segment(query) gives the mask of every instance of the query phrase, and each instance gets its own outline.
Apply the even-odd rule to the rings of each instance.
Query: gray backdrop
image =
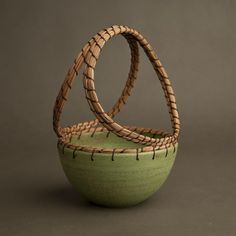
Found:
[[[235,102],[236,16],[236,2],[232,0],[204,1],[150,1],[58,1],[26,1],[0,0],[0,23],[1,35],[0,39],[1,117],[1,151],[0,235],[7,235],[119,235],[197,235],[232,236],[236,234],[235,224],[236,210],[235,172],[236,158],[235,134],[236,130],[235,120],[236,110]],[[68,183],[62,171],[56,151],[56,137],[52,129],[52,109],[58,91],[66,73],[74,58],[86,42],[98,31],[114,24],[123,24],[137,29],[147,38],[156,50],[170,77],[175,91],[182,124],[179,153],[174,168],[167,182],[157,194],[142,204],[132,208],[122,209],[108,209],[89,204],[76,193]],[[170,123],[161,87],[145,55],[141,52],[141,61],[138,80],[128,104],[115,119],[122,124],[169,129]],[[117,37],[108,42],[102,53],[96,69],[96,85],[100,99],[106,109],[112,106],[123,88],[129,68],[129,49],[123,37]],[[63,124],[67,125],[93,118],[85,99],[80,77],[75,83],[63,116]]]

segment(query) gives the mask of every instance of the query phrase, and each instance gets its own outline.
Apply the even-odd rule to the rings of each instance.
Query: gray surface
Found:
[[[236,108],[235,104],[236,18],[236,1],[144,1],[78,1],[0,1],[0,23],[1,35],[0,42],[1,114],[0,123],[1,127],[0,196],[0,235],[115,235],[176,235],[231,236],[236,235],[236,198],[235,181],[236,151],[235,124]],[[52,109],[55,98],[69,66],[76,55],[91,36],[101,29],[112,24],[125,24],[136,28],[146,36],[157,51],[172,80],[182,121],[182,133],[180,143],[180,148],[175,166],[168,180],[161,190],[150,200],[136,207],[125,209],[109,209],[87,204],[71,187],[67,182],[62,171],[56,151],[56,138],[52,130]],[[149,63],[142,53],[139,77],[132,97],[117,119],[120,123],[150,127],[166,128],[170,126],[162,92]],[[124,39],[117,37],[105,47],[96,70],[97,89],[101,100],[107,109],[112,105],[120,93],[126,79],[129,65],[129,51]],[[81,86],[81,81],[77,80],[63,118],[65,125],[93,118],[87,106]]]

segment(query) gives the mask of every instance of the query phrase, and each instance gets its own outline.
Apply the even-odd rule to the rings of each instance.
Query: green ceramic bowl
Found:
[[[169,174],[175,159],[178,145],[176,143],[175,148],[171,147],[166,150],[160,150],[155,152],[155,157],[153,158],[153,152],[147,152],[139,153],[137,161],[136,153],[118,153],[113,156],[113,160],[111,153],[95,153],[91,159],[91,153],[79,151],[76,152],[76,156],[73,157],[73,150],[68,148],[64,148],[64,152],[61,145],[58,145],[58,149],[62,165],[65,173],[70,183],[86,198],[90,201],[97,204],[112,207],[125,207],[137,204],[147,199],[157,191],[165,181]],[[71,142],[74,144],[97,147],[128,148],[135,148],[142,147],[142,145],[133,143],[118,137],[111,133],[107,139],[106,132],[97,132],[92,138],[90,133],[84,133],[78,141],[77,136],[72,136]]]

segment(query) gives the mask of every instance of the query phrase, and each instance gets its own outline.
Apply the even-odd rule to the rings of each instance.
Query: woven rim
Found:
[[[116,135],[132,142],[146,145],[147,147],[138,151],[149,151],[155,149],[162,149],[174,146],[178,139],[180,128],[180,123],[177,109],[175,96],[168,76],[156,54],[149,43],[147,41],[139,32],[126,26],[113,26],[99,32],[85,45],[69,70],[58,95],[55,103],[53,117],[53,126],[61,144],[69,148],[76,150],[82,150],[80,146],[71,145],[69,139],[68,139],[71,134],[77,134],[81,132],[81,134],[87,130],[93,129],[93,132],[104,130],[108,130]],[[145,132],[141,132],[135,127],[121,126],[112,119],[121,109],[126,102],[130,94],[137,76],[139,57],[138,44],[143,48],[154,68],[162,86],[169,110],[173,131],[172,135],[165,133],[164,138],[155,138],[146,136],[141,134],[148,131],[161,133],[161,132],[153,129],[148,129],[140,128]],[[125,37],[131,49],[131,63],[129,75],[125,86],[119,99],[108,113],[105,112],[97,97],[94,81],[94,70],[102,48],[109,39],[120,34]],[[61,128],[59,124],[61,114],[69,91],[70,91],[72,84],[80,69],[85,63],[83,82],[86,98],[91,110],[98,119],[64,128]],[[86,147],[86,151],[91,152],[102,152],[106,150],[90,147]],[[107,152],[114,152],[114,149],[107,150]],[[127,152],[135,152],[138,150],[134,149]],[[98,127],[101,123],[103,127]],[[117,148],[115,152],[118,152]]]
[[[72,127],[67,127],[70,131],[65,131],[63,138],[58,140],[58,145],[62,145],[62,151],[64,154],[64,148],[68,148],[73,150],[73,157],[75,157],[78,151],[81,151],[93,153],[112,153],[114,156],[114,153],[134,153],[149,152],[153,152],[155,156],[157,150],[163,150],[161,149],[156,147],[150,146],[146,146],[135,148],[102,148],[96,147],[98,148],[91,147],[88,145],[76,145],[71,143],[71,140],[73,136],[77,136],[78,141],[84,133],[88,134],[89,132],[91,137],[93,137],[96,133],[100,132],[104,132],[104,127],[94,127],[96,128],[88,127],[90,128],[85,127],[79,130],[75,128],[76,126],[74,125],[74,129],[75,130],[71,132]],[[148,133],[154,136],[156,135],[160,135],[165,137],[171,134],[169,134],[163,131],[150,128],[143,128],[132,126],[124,126],[130,130],[135,131],[141,134]],[[177,151],[176,150],[176,144],[177,142],[173,143],[172,142],[173,152]],[[107,132],[106,137],[108,138],[110,133],[111,132],[106,129],[105,129]],[[168,153],[168,148],[166,148],[166,157]],[[137,156],[138,158],[138,153]]]

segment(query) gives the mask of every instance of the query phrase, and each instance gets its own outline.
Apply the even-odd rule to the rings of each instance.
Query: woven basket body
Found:
[[[54,129],[58,137],[58,150],[63,169],[70,183],[84,196],[92,202],[102,205],[116,207],[121,207],[135,205],[147,199],[160,188],[168,176],[175,160],[178,146],[178,138],[180,129],[180,125],[174,93],[167,75],[162,65],[153,50],[144,37],[135,30],[125,26],[113,26],[97,33],[85,46],[74,62],[68,73],[59,93],[54,108],[54,117],[53,121]],[[173,130],[172,134],[159,130],[148,128],[142,128],[123,126],[115,122],[113,118],[127,101],[133,87],[137,75],[139,58],[138,45],[142,47],[147,55],[153,66],[161,83],[168,106]],[[105,112],[100,104],[96,93],[94,81],[94,69],[101,50],[104,45],[109,39],[118,34],[124,36],[129,44],[131,51],[131,65],[130,70],[126,84],[121,96],[109,112]],[[84,64],[85,64],[83,82],[86,97],[91,110],[97,118],[94,120],[63,128],[59,124],[61,114],[73,81]]]

